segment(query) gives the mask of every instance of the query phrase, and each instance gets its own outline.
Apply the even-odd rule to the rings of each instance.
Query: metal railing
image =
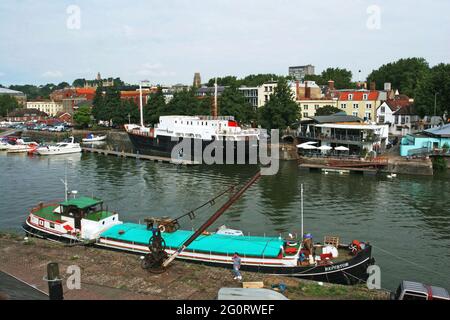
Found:
[[[306,138],[331,141],[335,141],[362,142],[373,142],[378,141],[379,136],[377,135],[369,135],[363,138],[363,137],[355,135],[341,135],[337,134],[329,135],[319,134],[317,135],[313,133],[304,133],[300,132],[299,134],[298,132],[298,137],[302,138]]]

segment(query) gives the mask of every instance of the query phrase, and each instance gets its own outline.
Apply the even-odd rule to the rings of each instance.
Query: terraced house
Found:
[[[338,91],[338,108],[345,112],[348,115],[352,115],[358,117],[367,121],[376,121],[377,117],[377,109],[381,104],[382,102],[379,96],[380,95],[379,91],[371,90],[355,90],[351,91]]]

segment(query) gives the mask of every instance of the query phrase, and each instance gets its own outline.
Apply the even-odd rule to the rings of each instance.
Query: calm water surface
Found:
[[[375,246],[374,255],[382,271],[382,286],[391,290],[404,278],[450,287],[449,271],[450,259],[450,180],[449,176],[423,177],[400,176],[395,179],[354,175],[340,175],[312,173],[298,169],[295,162],[281,162],[279,174],[265,177],[247,191],[244,196],[225,213],[213,227],[225,224],[229,227],[240,229],[246,233],[274,235],[300,232],[300,183],[304,184],[305,231],[311,232],[317,241],[322,241],[324,235],[339,235],[344,243],[356,239],[369,241]],[[231,185],[245,181],[255,173],[258,168],[249,166],[203,166],[187,167],[91,154],[44,157],[29,157],[25,155],[8,155],[2,152],[0,156],[0,230],[18,230],[27,215],[27,209],[40,202],[64,198],[64,187],[60,180],[67,174],[70,188],[78,190],[80,194],[103,198],[111,210],[117,210],[124,221],[138,222],[149,216],[178,216],[203,203]],[[186,229],[199,226],[224,201],[219,201],[213,207],[202,209],[194,221],[187,219],[182,221],[182,227]]]

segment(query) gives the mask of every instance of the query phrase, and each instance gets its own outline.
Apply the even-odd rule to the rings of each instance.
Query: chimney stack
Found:
[[[372,81],[371,83],[370,81],[370,91],[375,91],[376,89],[376,83]]]
[[[330,79],[328,82],[328,86],[330,91],[333,91],[335,89],[334,84],[335,82],[334,81]]]
[[[310,99],[310,88],[308,86],[308,81],[305,81],[305,97],[306,99]]]

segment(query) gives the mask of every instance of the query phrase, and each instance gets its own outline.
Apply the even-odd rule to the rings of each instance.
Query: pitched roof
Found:
[[[415,110],[415,109],[414,105],[410,104],[408,105],[402,106],[399,108],[393,113],[396,115],[417,115],[417,113]]]
[[[20,91],[13,90],[6,88],[0,87],[0,94],[4,94],[19,95],[23,95],[24,93]]]
[[[70,199],[61,203],[59,203],[63,206],[75,206],[80,209],[84,209],[102,203],[102,200],[86,197],[82,197],[78,198]]]
[[[319,123],[335,123],[354,122],[360,122],[364,121],[360,118],[352,115],[348,115],[344,112],[339,112],[332,115],[310,117],[314,122]]]
[[[386,103],[393,112],[394,110],[394,112],[403,107],[405,107],[411,105],[412,105],[412,103],[406,95],[405,98],[399,98],[389,99],[385,101]]]
[[[430,134],[435,136],[444,137],[450,137],[450,124],[446,124],[438,127],[428,129],[424,131],[425,133]]]
[[[357,90],[353,91],[343,91],[339,92],[339,100],[345,101],[361,101],[368,100],[372,101],[378,99],[379,93],[378,91],[364,91]],[[364,95],[366,94],[368,95],[367,99],[363,99],[363,95]],[[350,100],[349,97],[350,93],[354,97]]]

